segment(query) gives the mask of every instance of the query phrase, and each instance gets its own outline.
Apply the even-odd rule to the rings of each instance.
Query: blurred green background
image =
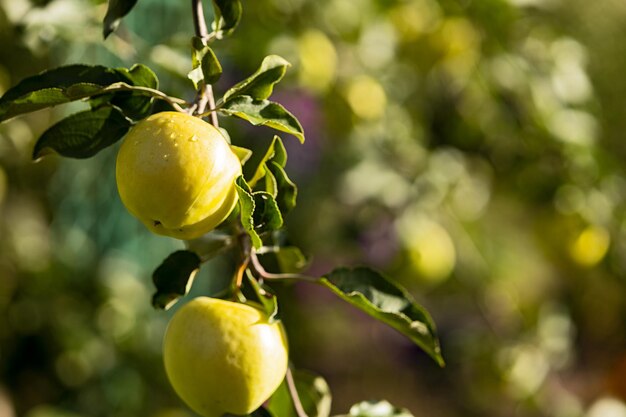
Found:
[[[301,188],[297,208],[286,218],[291,238],[311,257],[310,274],[321,274],[339,265],[370,264],[398,280],[434,315],[448,367],[441,369],[407,339],[355,311],[324,291],[306,284],[278,287],[295,365],[324,375],[333,390],[333,411],[344,414],[355,401],[384,398],[413,412],[416,417],[626,417],[626,127],[626,2],[619,0],[244,0],[244,19],[234,36],[214,46],[225,68],[218,93],[254,70],[266,54],[277,53],[294,63],[274,97],[301,119],[308,137],[304,146],[285,136],[289,152],[288,172]],[[170,313],[151,308],[151,271],[182,242],[149,234],[120,204],[114,182],[115,146],[86,161],[49,157],[35,164],[29,159],[35,140],[48,126],[76,108],[67,106],[22,117],[0,125],[0,417],[192,417],[168,385],[161,362],[161,339]],[[55,66],[78,63],[130,66],[137,61],[153,67],[167,92],[192,99],[192,86],[184,75],[190,70],[189,39],[193,30],[188,0],[141,0],[116,33],[103,43],[100,24],[107,5],[95,0],[0,0],[0,94],[24,77]],[[271,131],[224,119],[234,144],[263,149],[272,137]],[[228,279],[232,267],[226,258],[206,264],[194,285],[193,294],[210,291]]]

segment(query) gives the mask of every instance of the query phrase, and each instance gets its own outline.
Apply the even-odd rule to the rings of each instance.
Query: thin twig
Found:
[[[316,278],[300,274],[284,273],[273,273],[266,271],[258,258],[257,253],[253,249],[250,254],[250,260],[252,265],[254,269],[261,278],[271,280],[298,280],[312,282],[317,282],[320,281]]]
[[[206,85],[205,95],[208,99],[207,102],[209,109],[214,109],[216,108],[215,101],[212,86],[209,84]],[[210,113],[211,122],[215,127],[219,127],[219,123],[217,115],[217,111],[211,110]],[[206,108],[206,106],[204,110],[203,108],[203,113]]]
[[[209,109],[204,111],[203,113],[197,114],[197,117],[203,118],[216,113],[220,108],[220,106],[219,106],[211,105],[213,106],[209,106]],[[209,104],[211,103],[206,103]]]
[[[296,411],[297,417],[308,417],[308,416],[304,409],[297,391],[291,368],[288,368],[286,374],[286,380],[288,389],[293,402],[294,407]]]
[[[180,105],[188,105],[189,103],[182,99],[171,97],[160,91],[148,87],[138,86],[133,86],[122,82],[118,82],[103,88],[102,92],[121,91],[132,91],[142,93],[167,102],[179,112],[186,112]]]
[[[191,0],[195,31],[195,35],[203,39],[210,39],[204,14],[202,0]],[[197,101],[198,106],[195,112],[201,115],[205,113],[206,106],[208,105],[210,109],[215,108],[215,101],[212,86],[203,81],[200,86]],[[216,112],[212,111],[209,114],[211,124],[215,126],[216,128],[219,127],[219,123]]]

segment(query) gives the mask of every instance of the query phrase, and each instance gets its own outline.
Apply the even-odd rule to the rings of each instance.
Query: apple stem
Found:
[[[191,0],[194,25],[196,36],[200,37],[201,39],[206,40],[210,38],[208,31],[203,9],[202,0]],[[197,105],[196,112],[199,114],[204,114],[208,103],[209,109],[215,109],[215,101],[212,86],[202,81],[199,88],[197,100]],[[219,127],[219,123],[216,112],[212,111],[209,115],[211,124],[217,128]]]

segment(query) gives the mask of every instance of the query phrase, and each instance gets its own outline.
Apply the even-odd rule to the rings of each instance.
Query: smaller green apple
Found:
[[[280,322],[269,323],[266,313],[249,305],[206,297],[198,297],[184,305],[174,315],[167,328],[164,339],[164,359],[166,373],[175,391],[193,410],[204,417],[221,417],[225,414],[245,415],[252,412],[271,396],[281,383],[286,373],[288,360],[288,348],[284,330]]]

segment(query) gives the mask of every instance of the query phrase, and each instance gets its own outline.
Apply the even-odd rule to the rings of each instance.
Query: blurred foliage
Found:
[[[300,186],[299,206],[286,218],[291,238],[312,256],[309,274],[324,273],[339,264],[369,263],[399,280],[430,310],[438,326],[447,367],[441,370],[409,341],[305,284],[279,288],[294,364],[325,375],[333,392],[333,412],[346,413],[350,405],[368,397],[384,398],[418,416],[483,416],[626,417],[626,203],[624,98],[626,94],[626,3],[618,0],[259,0],[244,3],[244,18],[235,36],[215,46],[225,71],[216,88],[221,91],[253,71],[266,53],[280,54],[294,64],[276,98],[299,117],[307,133],[307,142],[285,141],[290,155],[287,170]],[[150,234],[120,206],[114,181],[115,148],[85,162],[49,157],[35,164],[29,160],[36,137],[54,121],[69,113],[66,106],[12,120],[0,126],[0,415],[33,417],[110,416],[190,417],[167,383],[161,364],[161,339],[169,314],[152,310],[150,273],[160,260],[183,243]],[[93,0],[0,0],[0,93],[24,77],[50,67],[73,63],[124,65],[140,62],[155,68],[164,90],[192,99],[194,90],[185,75],[191,70],[189,39],[193,32],[188,1],[142,0],[107,42],[102,42],[100,24],[106,4]],[[193,295],[221,288],[231,273],[228,258],[214,261],[195,279]],[[225,126],[235,144],[263,150],[273,135],[229,120]]]

